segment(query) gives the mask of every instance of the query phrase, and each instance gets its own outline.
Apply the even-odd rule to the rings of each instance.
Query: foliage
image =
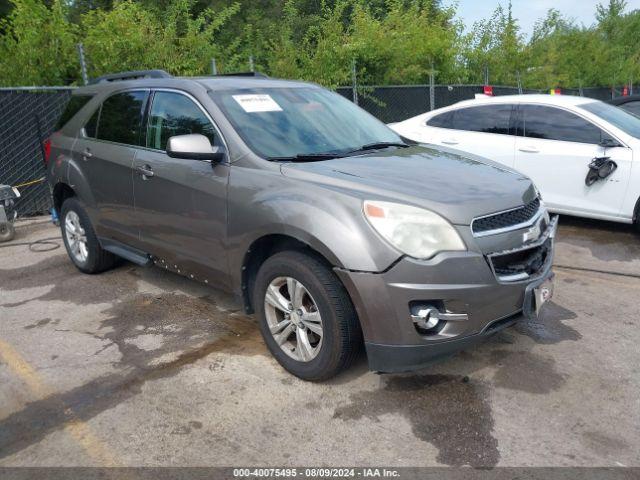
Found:
[[[199,75],[207,73],[210,59],[221,55],[221,50],[216,41],[216,33],[229,17],[237,11],[237,6],[231,6],[219,12],[206,8],[196,16],[191,15],[192,2],[188,0],[176,0],[168,4],[165,11],[145,8],[139,3],[128,0],[116,4],[112,10],[104,10],[98,9],[90,11],[82,17],[83,30],[87,32],[83,40],[89,62],[89,75],[95,76],[114,71],[163,68],[176,75]]]
[[[0,20],[0,85],[63,85],[78,77],[79,73],[75,44],[78,32],[77,26],[69,23],[66,18],[67,14],[65,4],[62,0],[54,0],[49,8],[39,0],[15,0],[10,15]]]
[[[500,5],[496,8],[491,17],[476,23],[464,43],[467,45],[463,52],[466,70],[468,74],[467,80],[476,83],[484,83],[486,75],[489,75],[489,81],[496,84],[513,85],[517,83],[517,75],[524,68],[526,55],[524,39],[519,30],[517,20],[513,17],[511,3],[506,10]]]
[[[484,83],[487,72],[490,84],[516,84],[519,78],[525,87],[537,88],[615,85],[640,80],[640,10],[630,11],[625,0],[611,0],[597,6],[592,27],[579,26],[552,8],[537,24],[529,40],[524,37],[509,5],[497,7],[490,17],[465,32],[453,6],[447,7],[437,0],[231,0],[0,0],[0,81],[1,85],[64,84],[81,82],[76,43],[83,42],[90,76],[117,71],[158,67],[179,75],[209,74],[213,57],[220,72],[247,71],[251,56],[257,70],[279,77],[305,79],[333,87],[351,83],[354,62],[359,84],[408,84],[428,82],[431,69],[435,69],[437,83]]]

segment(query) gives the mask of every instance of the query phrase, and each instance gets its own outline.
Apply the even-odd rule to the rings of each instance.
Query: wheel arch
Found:
[[[77,196],[73,188],[67,184],[63,182],[58,182],[53,188],[52,194],[53,204],[55,209],[58,214],[60,214],[62,205],[66,199]]]
[[[339,265],[338,259],[330,252],[326,246],[318,246],[317,242],[309,242],[290,234],[276,233],[264,235],[254,240],[246,251],[242,262],[241,273],[242,302],[246,313],[254,313],[253,300],[253,290],[257,273],[261,265],[269,258],[275,254],[287,250],[300,251],[318,258],[330,268]]]

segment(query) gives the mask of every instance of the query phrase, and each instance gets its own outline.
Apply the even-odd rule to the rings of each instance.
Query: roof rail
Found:
[[[253,71],[250,71],[246,72],[240,72],[224,73],[220,73],[213,76],[219,77],[220,76],[224,77],[231,76],[251,77],[262,78],[269,78],[268,76],[262,73]]]
[[[172,75],[163,70],[156,69],[154,70],[146,70],[128,71],[104,75],[91,80],[90,84],[95,84],[104,82],[108,82],[129,80],[147,78],[172,78]]]

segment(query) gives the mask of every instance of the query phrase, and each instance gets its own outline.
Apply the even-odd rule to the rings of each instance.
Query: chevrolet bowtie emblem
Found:
[[[525,232],[523,234],[523,242],[526,243],[536,240],[540,237],[541,233],[541,230],[540,223],[537,223],[537,224],[533,226]]]

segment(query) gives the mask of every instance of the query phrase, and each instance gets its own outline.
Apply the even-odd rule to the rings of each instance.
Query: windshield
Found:
[[[321,154],[339,154],[357,150],[366,145],[377,143],[401,143],[400,137],[381,122],[340,95],[320,88],[304,87],[302,88],[277,88],[229,90],[210,92],[211,97],[223,111],[238,133],[251,149],[263,158],[272,159]]]
[[[605,120],[629,135],[640,139],[640,118],[633,115],[618,107],[597,101],[581,105],[580,106],[581,108]]]

